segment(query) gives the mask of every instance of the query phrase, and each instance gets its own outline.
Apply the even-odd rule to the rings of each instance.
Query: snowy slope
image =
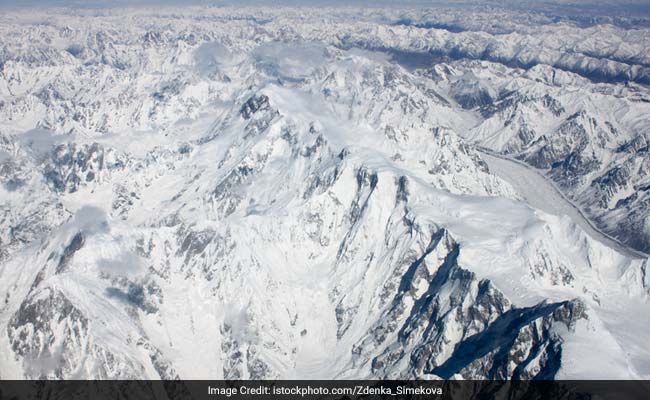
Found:
[[[483,146],[521,160],[533,167],[540,169],[560,187],[562,191],[592,218],[598,227],[633,248],[648,253],[650,236],[650,216],[647,211],[650,199],[648,193],[650,159],[647,150],[650,109],[647,100],[649,94],[646,86],[607,84],[598,85],[576,76],[549,68],[536,67],[526,71],[507,70],[485,63],[481,69],[484,74],[490,76],[494,91],[500,92],[489,104],[476,106],[485,118],[466,134],[466,138]],[[492,74],[492,70],[498,70],[501,76]]]
[[[529,167],[524,163],[502,156],[483,152],[481,156],[488,164],[491,171],[514,186],[519,194],[523,195],[526,202],[533,207],[555,215],[567,215],[576,224],[593,238],[625,255],[635,258],[647,258],[646,254],[628,247],[598,229],[579,208],[563,195],[561,191],[547,178],[541,173]]]
[[[474,109],[491,105],[500,93],[484,69],[446,63],[427,70],[413,70],[393,61],[390,52],[371,51],[400,38],[417,42],[419,36],[382,24],[360,10],[356,19],[311,9],[177,9],[155,13],[144,10],[99,10],[73,15],[65,11],[35,17],[17,12],[3,16],[1,37],[17,39],[3,45],[0,85],[0,228],[0,378],[150,378],[154,379],[277,378],[649,378],[650,356],[647,345],[649,279],[647,259],[623,254],[586,227],[577,215],[541,205],[474,146],[487,119]],[[386,42],[353,50],[334,42],[336,29],[323,30],[332,14],[341,30]],[[546,198],[558,202],[555,191]]]

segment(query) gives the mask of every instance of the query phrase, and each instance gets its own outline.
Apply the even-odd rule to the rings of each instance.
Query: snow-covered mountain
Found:
[[[600,85],[592,83],[583,78],[546,67],[538,66],[526,71],[505,71],[492,64],[482,64],[483,75],[478,82],[488,82],[495,95],[487,101],[470,105],[481,112],[483,120],[465,136],[482,146],[522,160],[546,174],[607,233],[636,249],[648,253],[650,249],[650,159],[648,152],[650,117],[650,93],[645,86]],[[478,89],[472,88],[475,97],[483,94]],[[475,69],[470,66],[458,65],[461,71],[466,68]],[[495,69],[506,73],[494,73]]]
[[[527,70],[515,68],[509,60],[456,53],[453,42],[498,49],[498,41],[517,47],[524,43],[496,33],[447,30],[394,23],[411,10],[329,10],[302,8],[190,8],[159,10],[56,10],[41,14],[17,10],[0,17],[0,301],[0,378],[425,378],[649,378],[650,277],[648,259],[632,249],[647,250],[647,207],[647,92],[643,54],[646,30],[561,23],[529,26],[533,49],[564,53],[587,29],[619,41],[619,52],[629,55],[624,83],[593,83],[584,68],[566,73],[544,58]],[[424,51],[437,54],[418,65],[406,62]],[[506,157],[513,156],[541,170],[540,174]],[[618,67],[620,54],[603,62]],[[455,56],[442,58],[437,46]]]

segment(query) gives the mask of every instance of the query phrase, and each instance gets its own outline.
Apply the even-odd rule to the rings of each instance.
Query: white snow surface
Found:
[[[650,367],[647,259],[626,251],[598,231],[541,176],[517,164],[483,154],[468,141],[482,117],[457,105],[443,76],[459,66],[442,63],[427,71],[409,69],[376,52],[377,48],[426,49],[443,41],[473,44],[506,39],[478,32],[460,34],[384,24],[362,10],[355,17],[311,9],[188,9],[168,11],[110,10],[76,14],[65,11],[34,16],[17,11],[0,17],[3,42],[0,79],[0,341],[0,378],[150,378],[154,379],[427,377],[457,373],[464,377],[493,377],[470,360],[460,369],[451,368],[457,347],[521,309],[535,316],[514,333],[509,354],[532,352],[522,363],[530,377],[547,369],[556,378],[649,379]],[[530,28],[529,37],[512,39],[517,49],[548,28],[547,42],[532,46],[559,52],[583,33],[581,28],[562,25]],[[564,301],[584,310],[569,322],[560,311],[537,315],[537,310],[564,310]],[[648,34],[606,26],[598,28],[622,36]],[[560,363],[545,360],[554,344],[562,347]],[[488,83],[482,63],[470,64],[473,74]],[[347,47],[372,41],[381,40],[371,51]],[[641,55],[647,43],[639,39],[628,52]],[[488,293],[497,306],[480,303],[481,293]],[[541,351],[530,332],[543,332]],[[515,373],[512,366],[503,366],[504,377]]]
[[[592,237],[605,245],[633,258],[648,258],[647,254],[627,247],[596,228],[578,207],[565,197],[555,185],[539,171],[537,171],[521,162],[493,153],[482,151],[481,157],[486,161],[492,172],[510,183],[531,207],[559,216],[567,216],[584,231]]]

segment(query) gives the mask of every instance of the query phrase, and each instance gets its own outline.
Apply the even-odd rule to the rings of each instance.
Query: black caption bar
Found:
[[[453,400],[475,399],[534,400],[554,399],[571,400],[596,399],[611,400],[650,400],[650,381],[0,381],[0,399],[26,400],[31,399],[65,400],[84,399],[110,400],[127,399],[185,400],[250,399],[262,400],[267,399],[297,400],[410,399]]]

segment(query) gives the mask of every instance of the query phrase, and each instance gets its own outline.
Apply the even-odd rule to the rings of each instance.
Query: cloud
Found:
[[[324,45],[316,43],[287,44],[278,42],[269,42],[261,45],[251,53],[259,68],[272,75],[281,78],[291,80],[300,80],[310,75],[315,69],[324,64],[328,56],[327,51]]]

